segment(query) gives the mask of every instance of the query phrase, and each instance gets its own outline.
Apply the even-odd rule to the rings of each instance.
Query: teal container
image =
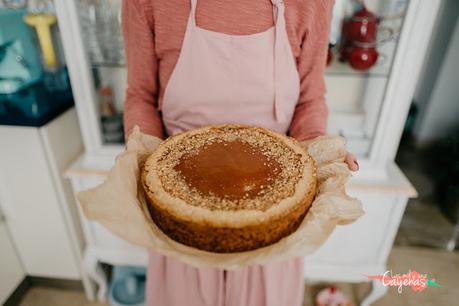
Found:
[[[33,29],[24,23],[23,18],[26,13],[26,9],[0,9],[0,94],[10,94],[34,84],[42,78],[42,67],[40,53],[36,43]]]
[[[0,9],[0,125],[42,126],[69,108],[74,104],[67,70],[65,66],[61,66],[53,71],[47,71],[43,69],[40,50],[34,29],[25,24],[23,18],[27,12],[25,9]]]
[[[109,292],[109,302],[111,306],[145,306],[145,296],[146,274],[145,268],[118,266],[114,266],[113,269],[112,279]]]

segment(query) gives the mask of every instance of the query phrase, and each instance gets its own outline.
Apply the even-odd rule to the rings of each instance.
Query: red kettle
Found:
[[[341,61],[348,61],[353,68],[359,70],[366,70],[372,67],[377,62],[379,55],[378,51],[376,49],[377,45],[387,41],[393,37],[393,30],[389,28],[379,26],[381,19],[363,5],[355,13],[343,22],[343,39],[341,47],[340,58]],[[385,32],[386,39],[378,41],[377,39],[379,34],[380,33]]]

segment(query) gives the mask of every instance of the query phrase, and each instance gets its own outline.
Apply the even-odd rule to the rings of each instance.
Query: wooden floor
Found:
[[[429,277],[434,277],[442,286],[442,288],[429,288],[421,293],[415,293],[406,287],[402,294],[397,293],[396,288],[390,288],[388,294],[373,305],[378,306],[392,306],[396,305],[411,306],[449,306],[458,305],[459,291],[459,252],[450,253],[445,251],[441,251],[423,248],[417,248],[395,247],[392,251],[389,259],[388,268],[393,270],[394,273],[405,273],[410,269],[415,270],[421,273],[427,273]],[[36,287],[29,290],[21,301],[20,306],[98,306],[109,305],[102,303],[88,302],[85,298],[83,291],[55,289],[40,287]],[[339,284],[333,284],[344,291],[352,298],[354,305],[358,305],[358,302],[369,288],[368,284],[360,284],[354,285],[341,283]],[[305,289],[305,306],[313,306],[313,296],[322,288],[328,284],[317,284],[313,285],[307,285]]]
[[[450,306],[459,305],[459,252],[449,252],[423,248],[403,247],[395,247],[391,253],[388,264],[388,269],[392,270],[394,274],[398,273],[402,274],[407,273],[409,269],[414,270],[423,274],[428,274],[428,278],[435,278],[442,288],[429,287],[425,291],[418,293],[413,292],[410,288],[405,288],[400,295],[395,288],[390,288],[386,296],[374,303],[374,306]],[[369,284],[362,284],[354,285],[342,283],[338,284],[333,284],[351,297],[354,305],[358,305],[360,301],[369,288]],[[306,290],[304,306],[314,306],[313,299],[314,293],[324,287],[324,284],[316,286],[306,286]]]

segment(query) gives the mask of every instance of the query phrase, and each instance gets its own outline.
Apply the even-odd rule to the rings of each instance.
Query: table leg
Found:
[[[452,252],[455,250],[457,243],[457,241],[459,237],[459,221],[458,221],[455,226],[454,230],[453,231],[452,237],[450,239],[447,244],[447,250],[451,252]]]
[[[97,284],[98,288],[97,296],[98,300],[102,302],[106,300],[107,290],[107,278],[97,258],[93,255],[91,251],[86,251],[84,257],[84,268],[88,275],[91,280]]]
[[[91,278],[88,274],[85,268],[83,266],[82,276],[82,280],[83,286],[85,293],[87,299],[92,302],[95,300],[96,292],[96,284]]]
[[[379,280],[374,280],[370,283],[372,283],[372,288],[368,295],[364,298],[361,304],[361,306],[369,306],[374,302],[382,297],[387,293],[388,289],[388,287],[383,285],[381,281]]]

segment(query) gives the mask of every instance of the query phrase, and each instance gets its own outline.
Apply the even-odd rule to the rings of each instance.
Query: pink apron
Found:
[[[272,0],[275,26],[263,32],[250,35],[228,35],[199,28],[196,24],[196,0],[191,0],[191,10],[179,59],[169,80],[163,97],[162,110],[163,121],[169,135],[210,124],[239,123],[264,127],[283,133],[287,133],[299,96],[299,78],[294,57],[292,53],[285,26],[284,5],[283,0]],[[147,305],[153,306],[298,306],[302,304],[304,285],[302,259],[295,259],[263,266],[258,265],[234,271],[225,271],[212,268],[195,268],[168,257],[151,253],[148,271],[147,298]]]

